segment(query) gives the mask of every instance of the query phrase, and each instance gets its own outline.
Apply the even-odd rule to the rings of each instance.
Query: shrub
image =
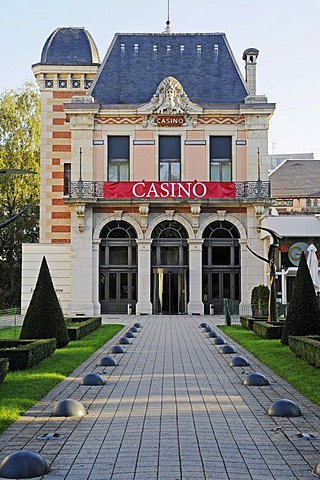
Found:
[[[100,327],[102,322],[102,317],[84,317],[83,320],[77,316],[72,318],[67,318],[68,323],[67,328],[70,340],[78,340],[82,338]],[[76,323],[76,325],[72,326],[72,322]]]
[[[69,343],[69,337],[65,321],[53,284],[45,257],[43,258],[36,285],[28,308],[25,317],[20,335],[20,339],[39,339],[56,338],[57,344],[57,348],[63,347]]]
[[[257,334],[259,336],[265,339],[280,339],[282,334],[283,326],[283,322],[275,323],[260,321],[255,321],[253,324],[253,332]]]
[[[308,363],[315,366],[320,367],[320,336],[313,336],[289,336],[288,341],[290,350],[297,356],[301,358]]]
[[[320,310],[310,273],[305,257],[304,253],[302,253],[300,259],[295,283],[292,295],[287,311],[287,316],[285,321],[281,339],[282,343],[288,344],[288,336],[296,336],[320,335]]]
[[[9,370],[22,370],[36,365],[41,361],[51,355],[56,350],[56,339],[39,340],[0,340],[0,358],[7,358],[9,362]]]
[[[0,383],[2,383],[8,371],[9,367],[9,359],[7,358],[0,358]]]

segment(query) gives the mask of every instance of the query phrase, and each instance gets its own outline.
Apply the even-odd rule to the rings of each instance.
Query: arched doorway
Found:
[[[99,271],[100,284],[99,293],[99,300],[101,304],[101,313],[127,313],[128,309],[128,304],[135,304],[137,300],[137,250],[136,241],[137,235],[135,230],[129,223],[122,221],[112,221],[105,225],[99,234],[101,239],[100,246]]]
[[[210,305],[213,305],[215,313],[223,313],[223,299],[240,300],[240,260],[239,231],[233,224],[227,221],[215,221],[206,227],[203,233],[204,242],[203,245],[202,266],[203,270],[203,283],[202,288],[205,313],[209,313],[210,309]]]
[[[156,226],[151,235],[153,239],[151,250],[152,288],[152,302],[154,314],[185,314],[187,311],[188,293],[188,246],[187,241],[188,235],[186,229],[179,222],[173,221],[163,221]]]

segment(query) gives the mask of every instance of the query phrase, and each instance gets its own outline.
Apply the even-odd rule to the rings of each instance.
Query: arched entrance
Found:
[[[203,300],[205,313],[209,313],[210,309],[210,305],[213,305],[215,313],[223,313],[223,299],[240,300],[240,260],[239,231],[233,224],[227,221],[215,221],[206,227],[203,233],[204,242],[203,247],[202,263],[203,273],[202,277],[203,281],[202,289],[203,293]]]
[[[105,225],[99,234],[101,239],[100,246],[99,273],[100,284],[99,287],[99,300],[101,304],[101,313],[127,313],[128,309],[128,304],[135,304],[137,300],[137,250],[136,241],[137,235],[135,230],[129,223],[122,221],[112,221]]]
[[[187,311],[188,293],[188,246],[187,241],[188,235],[186,230],[179,222],[173,221],[163,221],[156,226],[151,235],[153,239],[151,250],[152,288],[152,302],[154,314],[185,314]]]

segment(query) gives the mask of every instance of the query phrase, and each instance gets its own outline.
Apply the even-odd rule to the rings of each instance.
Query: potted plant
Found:
[[[252,317],[268,317],[268,306],[270,291],[268,286],[262,284],[253,288],[251,294],[251,299]]]

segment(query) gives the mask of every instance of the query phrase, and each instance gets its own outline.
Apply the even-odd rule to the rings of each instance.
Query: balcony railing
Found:
[[[236,190],[236,199],[266,199],[270,198],[270,182],[266,181],[247,181],[243,182],[235,182]],[[71,182],[68,196],[73,199],[84,198],[88,199],[91,198],[104,198],[104,181],[86,181],[80,180],[75,182]]]

